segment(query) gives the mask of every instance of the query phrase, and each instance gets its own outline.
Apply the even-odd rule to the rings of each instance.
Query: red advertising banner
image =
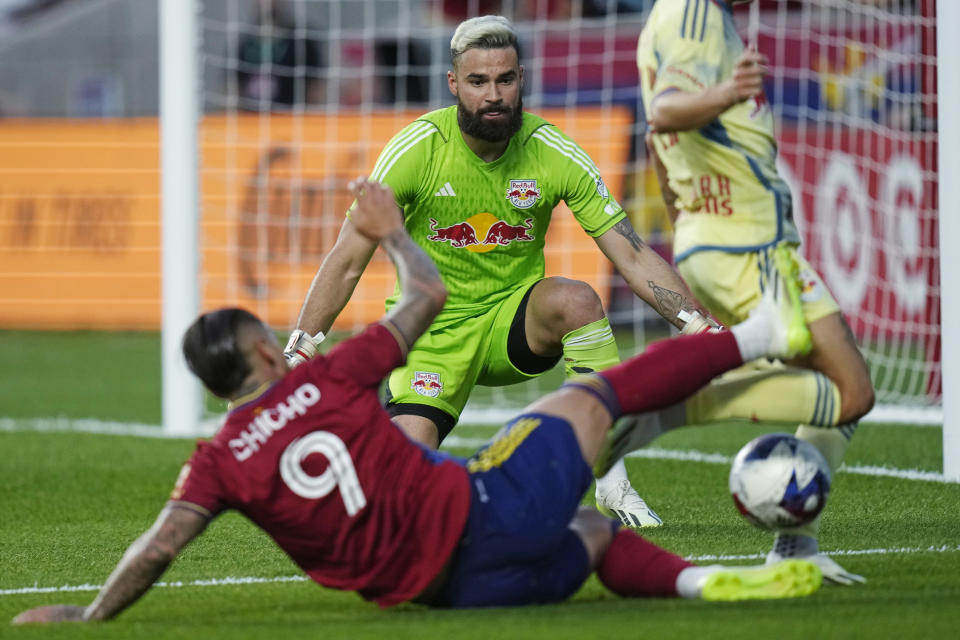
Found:
[[[940,303],[936,134],[817,126],[805,130],[788,128],[780,133],[781,172],[789,180],[794,198],[794,215],[804,239],[804,253],[826,281],[859,339],[881,344],[894,338],[913,339],[924,352],[917,355],[930,363],[939,362],[940,340]],[[927,390],[936,396],[940,383],[936,365]]]

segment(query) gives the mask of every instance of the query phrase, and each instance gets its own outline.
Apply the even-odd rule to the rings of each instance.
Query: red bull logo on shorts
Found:
[[[442,228],[436,219],[430,218],[430,234],[427,239],[434,242],[449,242],[453,248],[464,248],[472,252],[488,252],[499,246],[507,246],[515,242],[529,242],[534,240],[534,218],[527,218],[519,224],[511,224],[487,212],[481,212],[465,220]]]
[[[436,373],[416,371],[410,387],[418,394],[423,396],[436,398],[442,392],[443,386],[440,380],[440,375]]]
[[[537,186],[537,180],[511,180],[509,186],[506,191],[506,197],[516,208],[525,209],[532,207],[540,197],[541,193]]]

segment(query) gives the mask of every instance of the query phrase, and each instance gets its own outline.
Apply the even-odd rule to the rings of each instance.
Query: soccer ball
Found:
[[[831,482],[831,471],[823,455],[811,444],[786,433],[775,433],[761,436],[747,443],[734,458],[729,477],[729,488],[735,504],[742,515],[755,526],[776,531],[794,528],[810,522],[820,513],[826,502]]]

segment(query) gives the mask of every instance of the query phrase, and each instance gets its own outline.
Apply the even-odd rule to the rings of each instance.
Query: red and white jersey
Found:
[[[229,508],[240,511],[267,532],[313,580],[327,587],[358,591],[364,597],[387,607],[414,598],[436,577],[459,541],[469,510],[470,492],[466,470],[457,461],[414,443],[393,424],[377,398],[380,381],[406,358],[400,343],[385,325],[377,324],[297,368],[249,402],[232,409],[221,429],[210,442],[201,442],[183,470],[170,499],[211,516]]]

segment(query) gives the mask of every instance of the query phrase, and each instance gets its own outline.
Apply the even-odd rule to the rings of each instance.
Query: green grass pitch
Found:
[[[327,590],[299,578],[300,572],[262,533],[234,513],[216,520],[161,579],[169,586],[156,588],[112,623],[13,628],[5,623],[23,609],[50,603],[88,603],[130,542],[151,523],[194,445],[192,441],[69,433],[40,433],[16,428],[0,432],[2,507],[0,519],[0,637],[5,638],[367,638],[592,638],[597,637],[754,638],[955,638],[960,620],[960,485],[870,474],[868,467],[941,471],[941,431],[932,427],[863,425],[854,440],[845,462],[863,473],[841,472],[836,478],[821,537],[821,546],[849,569],[867,576],[868,584],[851,587],[825,586],[811,597],[799,600],[725,604],[659,599],[618,599],[592,578],[570,602],[550,606],[474,611],[434,611],[410,604],[384,611],[354,595]],[[64,417],[159,423],[158,340],[153,334],[39,334],[0,331],[0,418]],[[626,461],[633,481],[667,524],[645,535],[678,553],[710,562],[709,555],[741,557],[728,562],[753,563],[769,548],[770,535],[750,527],[736,513],[726,490],[727,465],[694,461],[631,458]],[[655,443],[658,448],[732,455],[747,439],[769,430],[757,425],[726,425],[673,432]],[[462,424],[455,433],[474,439],[490,435],[491,429]],[[32,587],[83,588],[87,590],[36,593]],[[225,578],[250,578],[248,583],[223,585]]]

